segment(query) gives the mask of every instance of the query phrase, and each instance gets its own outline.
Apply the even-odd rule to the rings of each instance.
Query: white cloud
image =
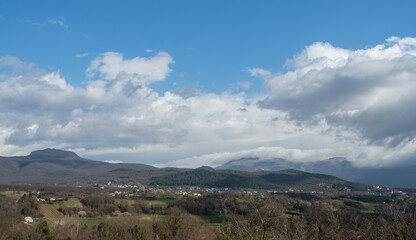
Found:
[[[258,100],[247,98],[243,93],[235,94],[225,93],[221,94],[203,93],[195,94],[191,97],[184,97],[169,91],[161,95],[151,89],[148,84],[154,81],[164,80],[171,71],[169,66],[174,62],[167,53],[159,53],[150,58],[123,59],[119,53],[106,53],[94,60],[88,70],[92,74],[92,78],[85,88],[72,86],[57,72],[44,73],[36,69],[19,76],[9,75],[5,81],[0,81],[0,118],[5,120],[0,123],[0,129],[4,129],[1,141],[4,151],[30,151],[37,148],[54,147],[58,148],[75,149],[81,154],[111,153],[115,151],[141,153],[146,154],[158,149],[171,158],[163,157],[165,161],[177,157],[192,154],[203,154],[209,152],[244,146],[255,146],[279,139],[283,139],[291,132],[296,131],[297,127],[284,121],[272,121],[277,117],[285,119],[279,111],[259,109],[254,103]],[[163,159],[152,156],[149,161]]]
[[[246,90],[250,89],[251,85],[251,82],[245,81],[243,82],[239,82],[236,84],[240,87],[241,87]]]
[[[139,57],[124,60],[122,55],[120,53],[108,52],[96,58],[86,72],[91,76],[94,76],[97,72],[107,80],[112,81],[127,80],[139,84],[147,85],[153,82],[164,80],[172,70],[168,66],[174,62],[171,56],[165,52],[160,52],[150,58],[143,58]]]
[[[48,74],[47,74],[42,77],[41,80],[47,82],[48,84],[56,86],[62,89],[63,89],[67,88],[67,84],[65,80],[65,79],[60,76],[59,72],[53,72]]]
[[[65,28],[69,28],[68,27],[62,20],[53,19],[49,19],[47,22],[51,25],[57,25]]]
[[[409,161],[415,157],[416,111],[414,107],[416,86],[416,40],[411,38],[389,38],[386,43],[368,49],[348,50],[334,47],[327,43],[315,43],[287,62],[288,72],[275,74],[259,68],[248,69],[252,75],[263,78],[269,95],[253,98],[241,92],[233,94],[228,92],[218,94],[195,91],[190,95],[180,91],[159,94],[151,88],[151,83],[165,80],[172,71],[173,58],[167,53],[159,52],[150,57],[138,57],[126,59],[119,53],[104,53],[93,61],[87,71],[90,80],[85,87],[74,87],[58,71],[48,72],[34,68],[34,64],[10,56],[0,57],[0,68],[9,70],[2,75],[0,84],[0,155],[14,155],[48,147],[71,149],[82,155],[95,156],[105,159],[135,160],[141,162],[192,167],[203,165],[215,166],[232,159],[250,156],[265,158],[283,157],[295,161],[319,160],[335,156],[348,158],[362,165],[390,164],[396,161]],[[250,84],[236,83],[243,87]]]
[[[403,38],[391,37],[387,42],[368,49],[348,50],[334,47],[327,43],[316,43],[309,46],[301,53],[288,61],[287,65],[292,68],[287,72],[270,75],[261,75],[265,81],[269,95],[265,100],[260,102],[261,107],[279,110],[287,113],[291,119],[302,123],[312,124],[320,119],[327,123],[336,131],[346,130],[343,135],[353,132],[362,140],[372,144],[394,147],[414,140],[416,133],[416,111],[412,104],[416,101],[416,81],[416,41],[412,38]]]
[[[271,72],[270,71],[259,68],[249,68],[247,69],[249,73],[253,76],[258,77],[267,77],[271,75]]]
[[[64,28],[68,28],[68,25],[65,24],[63,20],[55,19],[52,18],[45,21],[41,21],[25,20],[19,20],[19,22],[27,23],[28,24],[39,27],[55,26],[63,27]]]
[[[213,153],[190,157],[156,165],[157,167],[175,166],[187,168],[196,168],[203,165],[206,166],[217,167],[229,161],[245,158],[259,158],[259,160],[268,160],[278,158],[282,158],[289,161],[298,162],[316,161],[323,160],[336,156],[350,156],[351,159],[355,156],[351,156],[351,149],[343,149],[339,150],[331,149],[318,149],[314,150],[294,149],[288,149],[280,147],[261,147],[253,149],[231,152],[223,152]]]
[[[117,160],[106,160],[103,162],[114,164],[118,164],[123,163],[123,161]]]
[[[76,54],[75,57],[78,58],[82,58],[88,56],[88,53],[84,53],[82,54]]]
[[[7,68],[12,68],[12,75],[15,73],[23,72],[31,70],[35,65],[33,63],[25,62],[21,61],[19,58],[12,56],[2,56],[4,57],[0,57],[0,68],[4,69]]]

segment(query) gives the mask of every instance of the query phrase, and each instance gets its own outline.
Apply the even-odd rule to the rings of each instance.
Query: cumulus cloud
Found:
[[[173,144],[180,141],[186,133],[185,129],[172,127],[175,120],[187,110],[170,103],[176,97],[168,94],[162,97],[146,87],[138,89],[126,81],[124,86],[108,85],[107,81],[99,80],[93,81],[85,88],[75,88],[70,85],[56,72],[46,74],[12,77],[5,81],[0,83],[2,119],[8,119],[1,123],[2,127],[13,128],[12,132],[5,140],[5,144],[21,146],[30,145],[36,142],[42,142],[46,144],[64,145],[74,148],[82,148],[91,149],[99,147],[117,147],[121,146],[133,148],[142,144]],[[27,129],[34,124],[38,125],[36,131]],[[136,75],[131,79],[137,79]],[[134,97],[130,93],[135,92]]]
[[[56,86],[62,89],[66,89],[67,88],[67,84],[65,80],[65,79],[60,76],[59,72],[54,72],[46,74],[39,80],[47,82],[48,84]]]
[[[153,82],[165,80],[164,79],[168,76],[171,71],[168,65],[174,63],[172,58],[167,52],[158,52],[155,56],[148,58],[137,57],[132,59],[123,59],[123,56],[119,53],[111,52],[107,52],[96,58],[86,72],[92,77],[97,73],[103,78],[114,82],[119,81],[130,81],[136,85],[147,85]]]
[[[93,60],[86,72],[90,79],[84,88],[73,86],[57,71],[47,72],[10,55],[0,58],[0,155],[12,155],[50,147],[69,149],[93,158],[100,155],[102,159],[133,159],[137,162],[157,163],[161,166],[171,165],[189,167],[204,165],[218,166],[226,161],[244,157],[283,158],[294,161],[311,161],[334,157],[346,157],[359,165],[387,165],[399,161],[411,161],[416,155],[416,110],[412,105],[416,100],[416,39],[392,37],[382,44],[366,49],[353,50],[338,48],[326,43],[314,43],[286,63],[287,72],[277,73],[259,68],[249,68],[250,74],[263,79],[268,92],[266,96],[249,96],[242,92],[206,93],[198,91],[173,90],[160,94],[152,90],[152,83],[166,80],[172,71],[173,59],[167,52],[154,52],[147,57],[124,58],[121,53],[105,52]],[[236,83],[242,87],[250,84]]]
[[[287,61],[288,71],[284,73],[270,74],[267,70],[253,69],[251,73],[264,79],[269,95],[265,100],[259,102],[260,107],[279,110],[288,113],[289,118],[303,124],[313,124],[320,121],[324,121],[334,130],[338,131],[345,130],[342,136],[351,133],[370,144],[393,147],[409,143],[415,139],[416,133],[416,109],[413,105],[416,99],[416,39],[391,37],[384,43],[371,48],[355,50],[351,50],[334,47],[328,43],[315,43],[307,47],[299,54]]]
[[[0,118],[5,120],[0,122],[0,151],[4,154],[21,152],[24,148],[28,153],[32,150],[48,147],[71,149],[81,154],[93,154],[124,152],[148,153],[157,150],[165,153],[170,157],[157,160],[170,160],[176,157],[168,152],[175,152],[176,156],[200,155],[215,150],[257,145],[284,138],[291,132],[298,130],[292,123],[271,121],[277,117],[285,119],[277,110],[260,109],[255,103],[257,99],[250,99],[242,93],[231,94],[226,92],[221,94],[205,93],[200,92],[191,96],[183,96],[179,93],[169,92],[158,94],[148,85],[153,82],[165,80],[171,71],[172,58],[169,54],[162,52],[151,57],[126,59],[119,53],[104,53],[93,61],[87,71],[91,78],[85,87],[74,87],[58,72],[47,72],[37,69],[33,69],[21,74],[10,74],[0,82]],[[5,64],[9,67],[24,63],[16,58],[7,58],[13,60]],[[8,60],[0,58],[0,63]],[[149,161],[155,160],[151,156]]]

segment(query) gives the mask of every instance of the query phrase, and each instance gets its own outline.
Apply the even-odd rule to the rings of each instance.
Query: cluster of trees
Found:
[[[269,200],[262,198],[258,197],[254,197],[250,195],[244,195],[239,193],[229,192],[219,194],[217,193],[204,195],[204,196],[199,198],[189,197],[185,197],[174,202],[171,204],[187,211],[192,214],[201,216],[218,215],[224,215],[231,214],[245,216],[251,213],[255,209],[265,204]],[[287,202],[287,200],[284,196],[279,199],[280,202]]]
[[[256,196],[233,192],[209,194],[198,198],[184,197],[159,208],[151,205],[144,199],[129,201],[112,197],[105,192],[93,191],[74,193],[81,198],[82,206],[60,208],[64,214],[70,216],[85,210],[86,215],[99,217],[99,222],[95,224],[88,224],[80,218],[66,218],[56,223],[44,221],[39,211],[39,204],[33,194],[26,193],[17,200],[0,194],[0,239],[157,239],[161,240],[176,239],[416,239],[416,211],[414,201],[406,199],[385,202],[386,198],[363,197],[365,198],[350,197],[352,199],[342,198],[343,207],[335,206],[324,198],[313,198],[302,196],[272,195]],[[378,207],[369,213],[365,211],[363,202],[358,201],[363,199],[378,201]],[[224,220],[213,225],[205,221],[201,216],[210,217],[214,216],[221,217]],[[23,223],[23,218],[28,215],[39,218],[31,225]],[[148,215],[157,213],[147,220],[138,216],[144,213]],[[130,213],[130,215],[114,216],[113,212]]]
[[[310,173],[294,170],[285,170],[277,172],[271,172],[255,173],[227,170],[218,170],[194,169],[192,170],[154,177],[151,178],[151,184],[155,185],[176,186],[188,185],[189,186],[197,186],[223,188],[239,188],[262,189],[267,189],[286,188],[293,187],[310,190],[322,190],[335,192],[344,190],[346,188],[356,191],[366,191],[369,186],[367,185],[349,182],[329,175]],[[321,185],[323,182],[325,186]]]
[[[131,240],[144,239],[158,239],[162,240],[173,239],[217,239],[215,231],[207,223],[197,216],[187,213],[183,210],[174,207],[169,209],[166,216],[163,220],[154,218],[146,221],[136,217],[107,217],[103,218],[101,223],[94,225],[83,224],[78,221],[64,220],[57,223],[49,223],[44,220],[38,221],[31,225],[24,224],[19,220],[8,221],[2,218],[0,224],[0,239],[29,239],[33,240],[72,239],[88,240],[115,239]]]
[[[196,186],[202,186],[220,188],[240,188],[263,189],[267,189],[276,188],[277,186],[273,184],[267,182],[258,177],[245,174],[225,170],[221,171],[211,171],[203,169],[196,169],[193,170],[155,177],[151,178],[151,184],[156,185],[179,186],[183,185]]]
[[[57,209],[66,216],[98,217],[112,215],[122,216],[127,215],[153,214],[166,215],[167,205],[156,201],[152,204],[148,201],[149,197],[144,196],[141,198],[127,200],[121,195],[116,198],[111,196],[107,193],[94,191],[89,194],[81,194],[80,200],[83,206],[70,206],[62,205]],[[156,200],[156,198],[149,198],[152,200]]]

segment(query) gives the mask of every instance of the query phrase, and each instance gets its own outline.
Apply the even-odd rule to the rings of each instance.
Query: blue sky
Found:
[[[127,57],[146,56],[146,49],[165,51],[174,57],[175,63],[172,67],[174,71],[167,80],[154,86],[160,92],[172,89],[174,81],[180,86],[191,86],[206,91],[222,92],[228,90],[232,84],[242,81],[251,81],[254,85],[252,91],[262,91],[261,82],[254,79],[244,70],[248,67],[260,67],[280,72],[286,60],[308,45],[320,41],[327,42],[339,47],[350,49],[363,48],[374,45],[391,36],[414,36],[415,10],[416,5],[415,1],[403,1],[399,3],[390,1],[259,1],[146,1],[79,1],[43,1],[42,3],[30,1],[1,1],[0,6],[0,28],[3,32],[0,49],[1,55],[17,56],[23,60],[34,62],[41,68],[59,69],[70,83],[79,84],[86,80],[85,69],[91,60],[101,53],[109,51],[120,52]],[[81,59],[76,59],[75,54],[89,54]],[[59,21],[64,24],[53,24],[52,21]],[[180,77],[182,72],[186,72],[185,77]]]
[[[358,164],[371,166],[410,161],[416,155],[413,101],[415,58],[415,1],[118,1],[0,1],[0,119],[0,155],[26,154],[32,150],[49,147],[69,149],[89,158],[177,166],[217,165],[239,157],[258,156],[265,158],[282,157],[297,161],[318,160],[335,156],[347,157]]]

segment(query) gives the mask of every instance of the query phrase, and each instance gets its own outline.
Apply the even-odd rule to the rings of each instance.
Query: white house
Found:
[[[33,218],[29,217],[31,216],[27,216],[24,218],[24,222],[27,223],[33,223]]]

